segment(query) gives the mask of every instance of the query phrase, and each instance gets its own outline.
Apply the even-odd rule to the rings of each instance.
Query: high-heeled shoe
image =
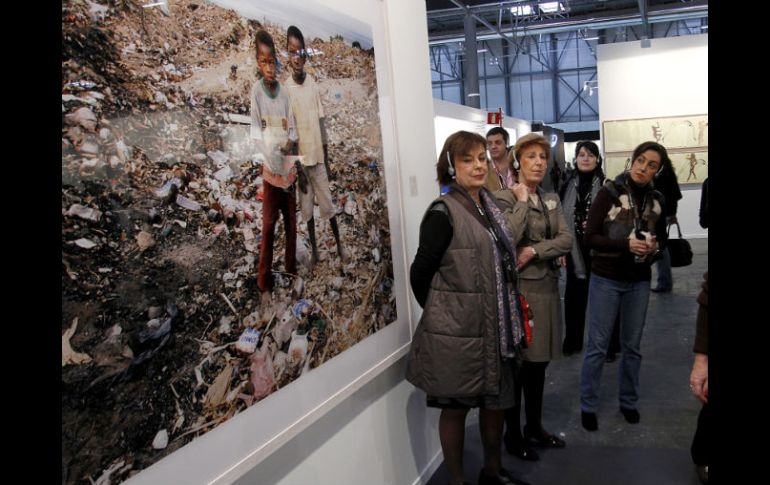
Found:
[[[510,434],[506,434],[503,441],[507,452],[511,455],[515,456],[520,459],[527,461],[539,461],[539,455],[531,448],[525,444],[521,438],[515,440]]]
[[[525,441],[531,441],[540,446],[544,447],[559,448],[563,448],[566,446],[566,442],[558,437],[545,431],[541,427],[539,433],[532,432],[525,425],[523,433]]]

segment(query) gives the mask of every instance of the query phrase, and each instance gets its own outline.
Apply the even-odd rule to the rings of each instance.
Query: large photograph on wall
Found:
[[[164,1],[81,2],[64,0],[62,12],[62,483],[119,483],[295,381],[313,378],[313,370],[397,319],[374,51],[370,37],[356,38],[344,30],[344,16],[335,32],[321,26],[312,18],[282,11],[279,2],[182,0]]]
[[[622,172],[632,156],[635,147],[645,141],[655,141],[666,147],[675,170],[679,184],[701,184],[708,175],[708,115],[683,116],[622,120],[609,120],[603,122],[603,141],[607,163],[607,177],[613,177]]]

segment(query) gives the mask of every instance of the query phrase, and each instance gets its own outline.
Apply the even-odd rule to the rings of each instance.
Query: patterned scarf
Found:
[[[487,219],[497,240],[497,244],[493,244],[493,250],[495,261],[495,274],[498,309],[498,319],[501,353],[502,357],[508,359],[521,356],[521,349],[525,345],[522,312],[518,296],[516,264],[516,253],[511,231],[507,221],[492,195],[487,190],[480,190],[480,197],[483,207],[488,215]],[[506,265],[508,265],[509,278],[505,277]],[[494,242],[494,238],[490,235]]]
[[[495,266],[496,297],[498,308],[498,321],[501,355],[504,359],[521,358],[521,350],[526,347],[523,315],[518,292],[518,273],[516,269],[516,253],[511,231],[506,218],[498,206],[496,200],[486,188],[482,188],[479,193],[481,208],[477,205],[466,191],[455,182],[450,187],[449,195],[459,202],[486,228],[492,243]]]

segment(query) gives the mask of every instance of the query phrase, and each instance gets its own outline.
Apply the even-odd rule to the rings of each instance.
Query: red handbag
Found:
[[[523,294],[519,293],[518,295],[522,311],[522,324],[524,328],[525,335],[527,346],[531,345],[532,337],[532,331],[534,324],[534,320],[532,310],[528,302]]]

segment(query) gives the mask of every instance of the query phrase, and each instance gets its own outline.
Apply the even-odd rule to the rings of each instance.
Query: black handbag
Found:
[[[682,238],[682,234],[678,223],[675,223],[677,227],[678,238],[676,239],[669,238],[667,242],[667,247],[670,255],[671,265],[673,267],[683,267],[692,264],[693,253],[690,244],[687,240]],[[667,234],[669,233],[671,225],[668,225]]]

